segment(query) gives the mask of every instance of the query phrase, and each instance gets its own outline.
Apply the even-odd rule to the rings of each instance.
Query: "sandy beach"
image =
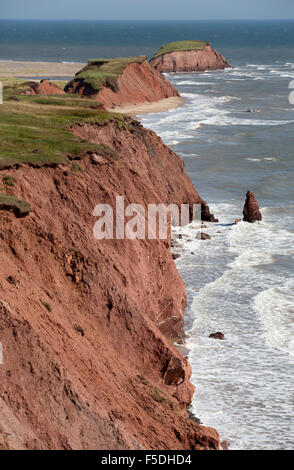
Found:
[[[34,62],[18,61],[0,60],[0,76],[5,77],[42,77],[49,76],[47,78],[64,76],[65,77],[71,77],[83,67],[87,64],[83,63],[65,62]]]
[[[75,63],[71,62],[67,63],[59,62],[33,62],[0,60],[0,77],[14,77],[12,78],[27,77],[42,78],[47,77],[53,80],[63,77],[73,77],[80,69],[86,65],[85,63]],[[182,105],[185,101],[185,99],[181,97],[177,96],[160,100],[156,102],[136,103],[125,106],[119,106],[107,109],[110,111],[122,114],[127,114],[135,117],[141,114],[147,114],[164,112]]]
[[[179,96],[175,96],[177,97],[172,97],[168,98],[155,102],[135,104],[124,106],[123,107],[119,106],[107,110],[117,113],[126,114],[130,115],[134,117],[141,114],[147,114],[163,112],[179,107],[183,105],[185,101],[185,99]]]

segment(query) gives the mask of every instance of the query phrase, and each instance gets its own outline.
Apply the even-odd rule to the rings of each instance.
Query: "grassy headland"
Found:
[[[37,166],[48,164],[66,163],[69,159],[73,159],[84,155],[88,152],[95,152],[110,155],[114,153],[114,149],[108,149],[103,145],[88,143],[76,137],[69,131],[72,124],[89,122],[103,125],[116,119],[121,126],[125,126],[125,118],[121,115],[108,112],[102,109],[97,102],[93,103],[93,100],[83,98],[78,95],[52,95],[48,96],[30,95],[25,94],[29,88],[29,82],[18,79],[0,78],[4,88],[4,103],[0,107],[0,170],[6,168],[19,165],[23,163],[27,163]]]
[[[177,51],[201,50],[203,50],[205,46],[209,45],[209,43],[204,41],[196,40],[188,40],[184,41],[180,41],[168,43],[164,45],[156,52],[152,58],[158,57],[159,56]]]
[[[146,60],[146,56],[137,56],[135,57],[124,58],[104,59],[98,59],[90,60],[87,65],[76,74],[73,80],[68,83],[67,88],[71,85],[74,80],[81,80],[83,83],[91,86],[93,90],[98,92],[102,87],[108,83],[110,86],[115,88],[117,78],[121,75],[126,66],[132,63],[138,63],[140,64]]]

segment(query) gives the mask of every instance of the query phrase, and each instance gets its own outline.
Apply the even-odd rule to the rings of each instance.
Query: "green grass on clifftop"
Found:
[[[162,46],[156,53],[153,57],[154,58],[158,57],[159,56],[177,51],[201,50],[207,45],[209,45],[209,43],[204,41],[194,40],[188,40],[184,41],[181,41],[168,43]]]
[[[67,86],[69,86],[75,80],[82,80],[86,84],[90,85],[97,92],[108,82],[112,83],[115,87],[115,82],[122,73],[126,66],[132,63],[141,63],[146,60],[146,56],[138,56],[134,57],[125,58],[103,59],[98,59],[90,60],[87,65],[76,74],[73,80],[70,81]]]
[[[49,164],[65,163],[69,160],[84,155],[88,152],[93,152],[110,155],[113,150],[109,148],[109,152],[103,145],[91,143],[74,136],[69,128],[76,123],[94,123],[100,125],[104,125],[111,121],[117,121],[121,127],[125,126],[125,119],[122,115],[111,113],[101,109],[98,103],[92,100],[83,98],[78,95],[56,95],[50,96],[26,95],[29,82],[15,79],[0,78],[3,83],[4,91],[4,101],[0,108],[0,170],[6,168],[24,163],[28,163],[38,166]]]

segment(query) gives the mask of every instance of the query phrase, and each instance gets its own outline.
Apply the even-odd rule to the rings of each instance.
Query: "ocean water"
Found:
[[[294,79],[294,21],[240,22],[227,21],[171,22],[24,22],[0,21],[0,60],[85,61],[89,58],[133,55],[145,53],[150,57],[164,42],[191,38],[209,40],[236,68],[217,72],[173,74],[167,76],[187,100],[182,107],[163,113],[141,116],[141,123],[157,132],[185,161],[186,169],[198,191],[219,219],[219,224],[207,224],[205,231],[211,235],[211,241],[198,241],[193,223],[182,230],[183,236],[176,249],[183,255],[177,261],[178,269],[186,284],[188,299],[185,327],[196,392],[193,403],[193,411],[205,425],[215,427],[224,439],[230,441],[232,449],[294,449],[294,205],[294,106],[289,103],[289,82]],[[247,189],[254,191],[261,207],[263,222],[254,224],[233,223],[241,215]],[[225,335],[225,342],[208,339],[209,334],[221,330]]]
[[[253,55],[256,63],[267,63],[274,57],[287,56],[290,61],[294,53],[293,35],[294,21],[162,21],[62,21],[38,21],[0,20],[0,60],[55,61],[83,62],[91,58],[102,58],[145,54],[150,58],[163,43],[193,38],[210,41],[213,45],[227,55],[236,66],[247,60],[249,55]]]
[[[211,235],[211,241],[198,241],[193,223],[182,231],[183,236],[176,249],[182,255],[177,261],[178,269],[186,284],[188,295],[186,321],[187,345],[190,349],[189,358],[193,371],[192,380],[197,387],[192,407],[195,414],[206,425],[214,427],[231,443],[231,449],[294,449],[294,443],[294,175],[294,107],[289,102],[289,82],[294,79],[294,55],[290,52],[294,43],[293,24],[289,30],[292,46],[260,51],[257,33],[255,46],[237,53],[237,46],[225,55],[236,68],[218,72],[171,74],[167,76],[186,99],[185,106],[168,112],[140,117],[144,125],[154,130],[184,159],[187,171],[199,193],[208,201],[213,213],[219,218],[219,224],[208,224],[203,231]],[[261,207],[263,222],[254,224],[233,224],[236,218],[241,217],[247,189],[254,191]],[[223,331],[226,341],[208,339],[209,333]]]

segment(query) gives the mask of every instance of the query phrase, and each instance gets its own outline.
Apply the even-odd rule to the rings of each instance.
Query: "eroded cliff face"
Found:
[[[65,94],[64,90],[63,90],[55,84],[46,79],[45,79],[38,82],[30,82],[29,89],[26,94],[31,95],[58,95]]]
[[[70,93],[76,93],[93,98],[103,104],[105,108],[109,108],[129,104],[134,104],[157,101],[171,97],[178,96],[178,92],[165,77],[156,70],[146,61],[142,63],[132,63],[126,66],[123,72],[116,80],[110,81],[97,92],[90,86],[81,80],[77,79],[72,82],[70,86],[66,87],[66,91]]]
[[[93,236],[93,209],[99,203],[107,203],[114,207],[116,195],[124,195],[127,203],[201,203],[208,210],[185,173],[183,162],[153,132],[144,130],[139,124],[130,123],[128,129],[122,129],[114,122],[103,127],[87,124],[75,125],[73,133],[91,141],[110,145],[119,155],[118,160],[108,160],[103,157],[87,155],[79,163],[80,169],[63,166],[34,168],[27,166],[4,171],[16,178],[15,195],[31,204],[33,212],[25,218],[16,218],[12,212],[0,211],[0,340],[3,346],[3,363],[0,367],[0,448],[33,449],[218,449],[220,444],[218,433],[212,429],[201,426],[188,419],[186,407],[191,401],[194,389],[189,380],[191,372],[188,362],[173,346],[171,339],[177,337],[181,331],[186,300],[185,289],[172,258],[168,240],[96,240]]]
[[[177,51],[161,55],[150,60],[150,64],[157,70],[164,73],[175,72],[188,72],[223,69],[230,67],[226,59],[209,45],[205,45],[203,50],[199,50]]]

